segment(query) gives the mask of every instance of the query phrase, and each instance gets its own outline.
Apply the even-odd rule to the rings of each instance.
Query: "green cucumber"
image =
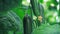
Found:
[[[32,22],[31,17],[26,14],[23,19],[23,24],[24,30],[24,34],[31,34],[32,30]]]
[[[14,31],[15,34],[20,33],[20,32],[23,33],[23,25],[22,21],[19,17],[15,12],[11,10],[11,11],[8,12],[8,16],[10,19],[10,21],[12,25],[10,29],[13,31]],[[12,23],[13,20],[14,23]]]
[[[30,0],[30,2],[32,7],[33,13],[36,15],[34,16],[39,16],[40,15],[38,5],[38,1],[36,0]]]
[[[42,4],[38,3],[39,12],[42,17],[42,23],[45,23],[45,17],[44,12],[44,8]]]
[[[45,23],[45,18],[44,11],[44,7],[36,0],[30,0],[30,1],[32,8],[34,14],[37,18],[36,23],[35,21],[36,25],[36,26],[40,26],[41,24],[41,23]],[[38,18],[40,16],[42,16],[42,22],[39,21]]]
[[[44,9],[42,5],[36,0],[29,0],[31,1],[31,5],[33,10],[33,13],[36,15],[34,16],[38,16],[37,17],[41,15],[42,16],[44,16]]]
[[[14,12],[13,11],[9,11],[7,14],[7,15],[0,17],[0,28],[1,26],[0,30],[0,34],[8,34],[9,31],[13,31],[13,33],[17,34],[18,32],[22,32],[23,28],[22,29],[23,26],[21,25],[23,25],[19,17],[20,16],[16,16],[18,15]]]

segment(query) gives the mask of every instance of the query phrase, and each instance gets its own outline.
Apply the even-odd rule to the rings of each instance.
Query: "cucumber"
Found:
[[[10,29],[13,31],[14,31],[15,34],[20,33],[20,32],[23,33],[23,25],[22,21],[19,17],[15,12],[11,10],[11,11],[8,12],[8,16],[10,19],[10,21],[12,25]],[[12,23],[13,20],[14,23]]]
[[[0,17],[0,28],[1,26],[0,30],[0,34],[8,34],[9,31],[13,31],[13,33],[17,34],[19,31],[19,33],[22,32],[23,27],[22,29],[23,25],[22,27],[23,24],[22,24],[20,19],[19,16],[15,15],[17,14],[12,11],[9,11],[7,14],[7,15]]]
[[[38,6],[38,1],[36,0],[30,0],[30,1],[32,8],[33,12],[36,17],[40,16],[40,14]],[[40,21],[38,21],[38,17],[35,23],[36,23],[36,26],[39,26],[40,24],[39,25]]]
[[[42,4],[38,3],[38,5],[40,16],[42,16],[42,23],[45,23],[45,17],[44,12],[44,8]]]
[[[32,7],[33,13],[36,15],[34,16],[39,16],[40,15],[38,5],[38,1],[36,0],[30,0],[30,2]]]
[[[44,9],[42,5],[36,0],[29,0],[31,1],[31,5],[33,10],[33,13],[36,15],[34,16],[39,16],[42,15],[40,16],[44,15]]]
[[[36,0],[30,0],[30,1],[32,8],[34,14],[37,18],[36,23],[36,25],[40,26],[42,24],[40,23],[45,23],[44,11],[44,9],[42,5]],[[42,22],[41,22],[38,20],[39,16],[42,16]]]
[[[30,16],[27,15],[29,14],[26,14],[23,19],[23,24],[24,30],[24,34],[31,34],[32,30],[32,21]]]

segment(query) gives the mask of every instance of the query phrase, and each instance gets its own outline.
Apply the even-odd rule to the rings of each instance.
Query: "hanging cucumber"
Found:
[[[39,27],[40,25],[40,24],[45,22],[44,11],[44,10],[43,6],[39,3],[38,4],[38,0],[30,0],[33,11],[33,12],[37,18],[36,23]]]
[[[21,23],[19,22],[21,22],[18,16],[13,12],[11,12],[9,11],[7,15],[3,16],[0,17],[0,28],[1,26],[0,30],[0,34],[10,34],[7,32],[12,31],[14,32],[12,33],[16,32],[15,33],[18,31],[19,33],[20,29],[21,24],[20,26]]]
[[[38,1],[36,0],[30,0],[31,5],[33,10],[33,12],[35,15],[36,16],[40,16],[38,5]]]
[[[13,11],[12,10],[8,12],[8,17],[12,20],[10,20],[11,23],[9,23],[15,26],[11,26],[10,30],[13,30],[15,34],[20,33],[20,32],[23,33],[23,24],[21,20],[17,14]],[[15,22],[13,24],[11,21]],[[14,29],[15,29],[15,30],[14,31]]]
[[[24,30],[24,34],[31,34],[32,30],[32,21],[30,16],[27,15],[29,14],[26,14],[23,19],[23,24]]]
[[[42,23],[45,23],[45,17],[44,12],[44,8],[42,4],[38,3],[39,12],[41,17],[42,17]],[[41,21],[41,20],[40,19],[40,21]]]
[[[40,26],[38,25],[40,25],[40,21],[38,20],[38,16],[40,16],[40,14],[38,6],[38,1],[36,0],[30,0],[30,1],[32,8],[34,14],[37,18],[36,23],[35,21],[36,25]]]
[[[41,16],[44,18],[44,10],[43,6],[39,3],[38,2],[37,0],[31,0],[31,4],[33,11],[34,14],[36,14],[34,15],[38,17]]]

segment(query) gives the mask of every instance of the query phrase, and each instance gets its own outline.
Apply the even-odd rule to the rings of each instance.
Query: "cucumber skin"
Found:
[[[40,15],[39,11],[38,4],[37,0],[30,0],[30,2],[32,7],[33,13],[36,15],[34,16],[39,16]]]
[[[44,12],[44,7],[36,0],[30,0],[30,1],[32,8],[34,14],[37,18],[36,22],[35,22],[38,27],[42,24],[41,23],[45,23],[45,19],[44,15],[45,17]],[[41,22],[38,20],[38,16],[42,16],[42,22]]]
[[[26,15],[25,15],[23,19],[23,24],[24,30],[24,34],[31,34],[32,30],[32,21],[30,16]]]

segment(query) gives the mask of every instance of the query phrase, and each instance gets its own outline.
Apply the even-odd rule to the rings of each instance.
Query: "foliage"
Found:
[[[34,34],[60,34],[60,28],[59,30],[60,26],[60,25],[57,24],[53,25],[46,24],[42,24],[41,26],[36,29],[33,29],[35,30],[31,33]]]
[[[21,5],[22,0],[0,0],[0,10],[1,12],[4,11],[6,12],[7,10],[11,10],[11,9]]]

